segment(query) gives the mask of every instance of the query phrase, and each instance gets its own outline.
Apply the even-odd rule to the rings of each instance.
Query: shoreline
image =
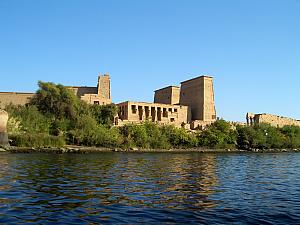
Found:
[[[146,149],[132,148],[128,149],[116,148],[96,147],[76,146],[67,146],[58,148],[52,147],[43,148],[23,147],[9,146],[11,147],[0,147],[0,152],[13,153],[43,153],[66,154],[80,154],[103,153],[111,152],[128,153],[279,153],[296,152],[300,152],[300,149],[267,149],[263,150],[259,149],[246,150],[238,149],[220,149],[198,148],[189,148],[185,149],[181,148],[177,149]]]

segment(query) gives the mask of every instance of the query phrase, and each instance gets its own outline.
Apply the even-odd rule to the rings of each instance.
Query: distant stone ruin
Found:
[[[8,113],[5,111],[0,109],[0,145],[3,146],[8,145],[7,126],[8,116]]]
[[[294,126],[300,126],[300,120],[298,120],[290,118],[274,115],[263,113],[264,114],[259,114],[247,113],[246,117],[246,121],[248,126],[252,126],[255,124],[267,123],[275,127]]]

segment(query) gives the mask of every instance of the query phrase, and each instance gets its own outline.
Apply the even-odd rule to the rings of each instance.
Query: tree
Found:
[[[38,84],[39,88],[35,96],[31,99],[30,104],[36,106],[40,112],[50,116],[53,116],[58,119],[66,118],[71,119],[75,119],[77,112],[77,108],[80,103],[80,101],[72,92],[62,85],[58,84],[59,85],[49,82],[45,82],[39,81]]]
[[[286,137],[286,146],[289,148],[300,148],[300,127],[296,126],[284,126],[281,130],[282,134]]]
[[[176,128],[175,126],[171,125],[166,125],[162,127],[162,132],[168,139],[168,141],[172,146],[177,147],[185,148],[192,147],[197,147],[198,141],[194,133],[192,133],[183,128]]]
[[[18,130],[22,132],[26,132],[31,134],[34,133],[49,133],[50,126],[50,122],[48,118],[44,116],[41,112],[39,112],[36,106],[32,105],[21,106],[7,105],[6,109],[10,115],[10,117],[14,118],[14,120],[18,121]]]
[[[108,105],[91,105],[91,111],[94,117],[98,123],[99,124],[110,126],[112,126],[114,121],[114,119],[117,114],[117,106],[114,104],[110,104]]]
[[[229,148],[235,147],[237,139],[237,132],[232,125],[224,120],[218,120],[212,124],[198,135],[200,145],[203,146],[207,147],[220,148],[224,148],[231,147]]]

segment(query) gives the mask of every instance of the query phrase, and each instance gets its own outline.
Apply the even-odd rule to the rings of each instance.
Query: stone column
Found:
[[[247,127],[248,126],[250,126],[250,119],[247,113],[246,118]]]
[[[251,113],[248,112],[246,116],[247,125],[249,126],[253,126],[254,124],[254,118],[255,114]]]
[[[8,140],[7,129],[8,113],[5,111],[0,109],[0,145],[4,146],[7,145],[8,145]]]

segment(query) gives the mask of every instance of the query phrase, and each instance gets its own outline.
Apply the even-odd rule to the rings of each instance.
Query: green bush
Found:
[[[129,124],[128,125],[124,125],[124,126],[119,128],[120,132],[123,137],[123,144],[126,148],[135,147],[148,148],[150,147],[149,142],[149,138],[145,127],[143,124],[139,125],[133,124]]]
[[[244,126],[238,126],[237,130],[238,132],[237,146],[242,149],[262,149],[281,148],[288,147],[288,144],[286,140],[287,140],[284,134],[285,133],[282,133],[280,128],[277,128],[272,126],[268,124],[260,124],[252,127]]]
[[[138,124],[129,124],[122,127],[120,127],[120,133],[123,137],[123,145],[128,148],[129,147],[134,147],[147,148],[156,149],[154,148],[161,149],[168,149],[172,147],[168,140],[167,136],[163,132],[162,127],[153,123],[149,122],[144,122],[146,123]]]
[[[90,146],[116,147],[119,146],[122,141],[119,133],[117,128],[110,128],[106,126],[97,123],[96,119],[89,115],[81,115],[77,120],[73,129],[68,132],[68,143],[71,144]]]
[[[123,139],[120,134],[118,129],[116,128],[108,128],[104,126],[99,125],[97,131],[93,137],[94,145],[94,146],[105,147],[121,147],[121,145],[123,141]]]
[[[280,129],[282,133],[285,137],[285,146],[288,148],[300,148],[300,127],[294,126],[286,126]]]
[[[110,104],[106,105],[90,105],[90,110],[93,116],[96,120],[98,124],[106,125],[107,126],[112,126],[114,121],[114,118],[117,114],[117,106],[114,104]]]
[[[62,147],[65,145],[65,141],[63,137],[59,137],[46,134],[35,134],[23,133],[21,134],[9,135],[9,139],[12,140],[12,144],[15,146],[24,147]]]
[[[162,127],[162,132],[167,138],[169,144],[176,148],[188,148],[197,147],[198,143],[198,142],[197,138],[195,134],[190,132],[183,128],[177,128],[172,125],[167,125]]]
[[[54,117],[57,119],[61,119],[65,118],[70,119],[74,119],[77,114],[77,109],[80,103],[80,99],[76,96],[67,88],[60,84],[55,84],[50,82],[46,82],[38,81],[39,88],[35,96],[31,99],[30,104],[36,106],[40,112],[50,117]]]
[[[235,126],[223,120],[218,120],[202,131],[190,132],[183,128],[179,128],[169,125],[162,126],[148,121],[141,124],[129,124],[118,128],[112,127],[114,118],[117,113],[117,107],[113,104],[101,106],[99,105],[90,105],[82,101],[64,86],[39,81],[39,89],[34,97],[26,106],[19,106],[9,105],[6,108],[10,116],[8,123],[8,132],[12,140],[14,145],[32,147],[56,146],[61,147],[64,143],[88,146],[119,147],[126,148],[137,147],[145,149],[160,149],[200,147],[217,148],[263,149],[282,148],[300,148],[300,127],[292,126],[286,126],[282,128],[277,128],[267,124],[261,124],[250,127],[246,126]]]
[[[168,149],[172,148],[172,146],[169,142],[167,137],[165,133],[162,132],[162,126],[147,121],[142,125],[146,127],[145,128],[149,138],[148,142],[151,149]]]
[[[40,112],[36,106],[32,105],[20,106],[16,106],[10,105],[6,107],[6,109],[10,116],[17,120],[19,123],[19,130],[22,131],[29,133],[49,133],[50,127],[50,119],[45,116]],[[7,131],[10,132],[10,130]]]
[[[212,124],[206,129],[204,131],[200,131],[198,135],[198,138],[199,146],[205,147],[216,148],[234,148],[236,147],[237,137],[237,132],[233,126],[229,123],[223,120],[218,120]]]

